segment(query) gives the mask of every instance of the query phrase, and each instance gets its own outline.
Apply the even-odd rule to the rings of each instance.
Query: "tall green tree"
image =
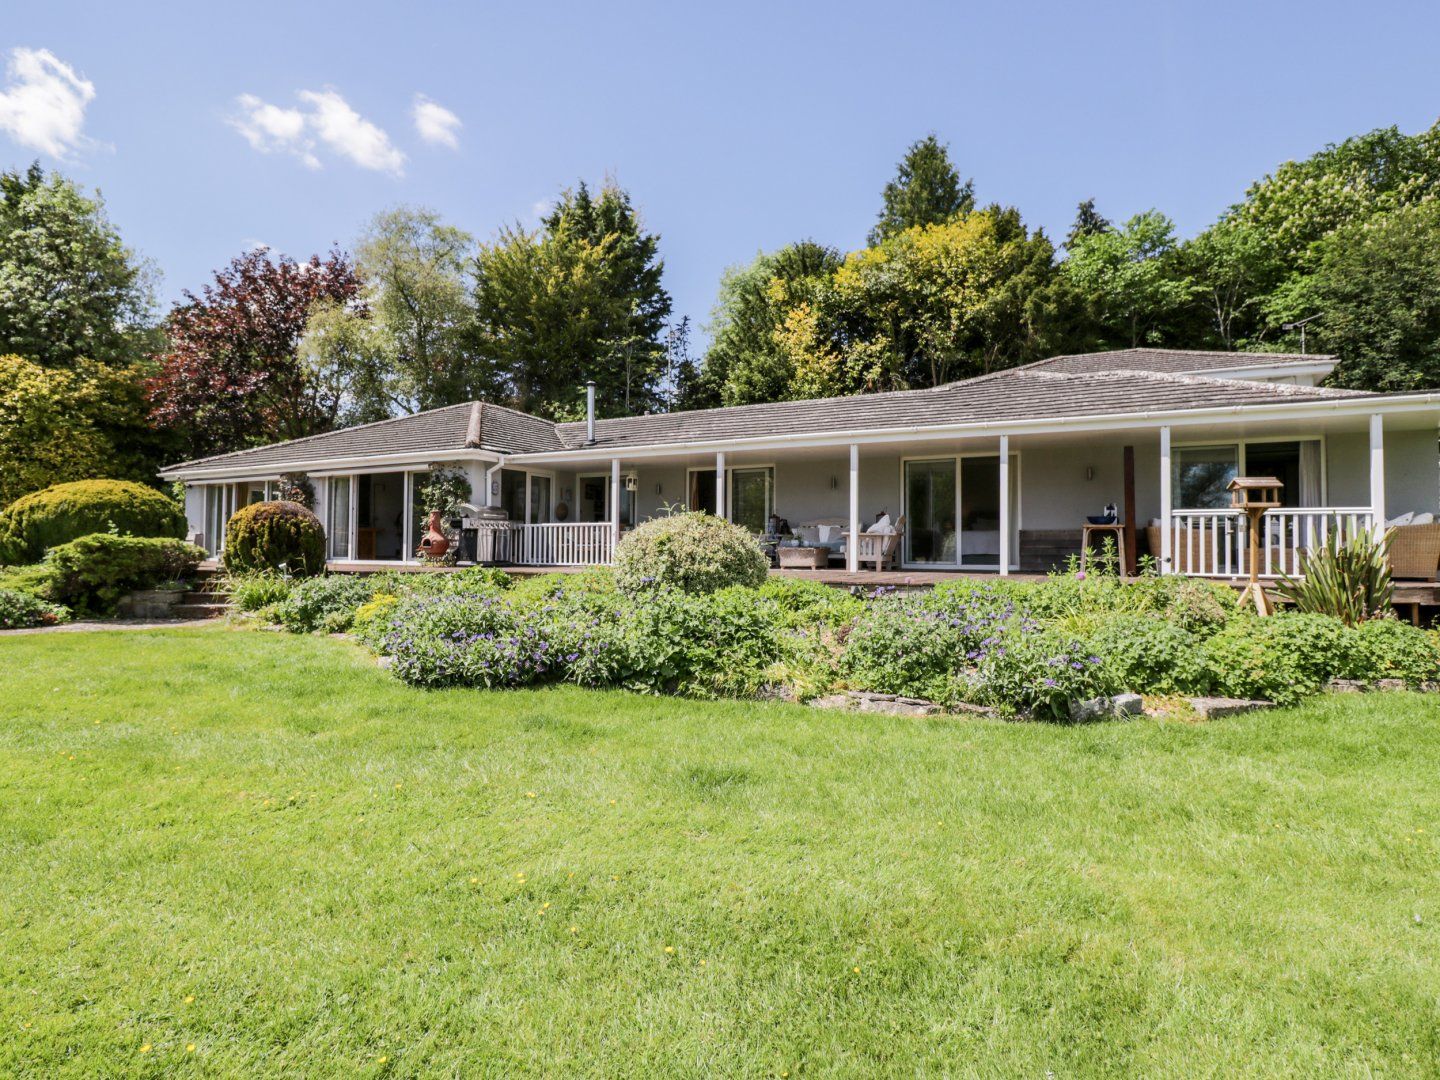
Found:
[[[913,227],[944,223],[972,210],[975,205],[973,181],[963,179],[949,158],[948,147],[931,134],[910,146],[899,164],[896,177],[884,187],[883,207],[869,236],[869,244],[875,245]]]
[[[1037,320],[1040,300],[1055,270],[1055,250],[1042,230],[1029,231],[1016,209],[994,206],[941,223],[912,228],[885,242],[851,254],[835,276],[832,309],[853,377],[862,377],[867,389],[919,388],[977,375],[1036,358],[1047,344],[1045,329]]]
[[[1105,347],[1130,347],[1181,342],[1167,342],[1167,330],[1192,307],[1198,288],[1183,266],[1172,220],[1156,210],[1135,215],[1118,228],[1078,237],[1063,264],[1065,274],[1089,303]]]
[[[100,197],[87,196],[71,181],[57,173],[46,174],[37,163],[24,172],[0,172],[0,353],[13,353],[48,367],[67,368],[84,359],[121,367],[134,362],[154,343],[148,332],[152,329],[154,304],[149,269],[128,248],[106,216]]]
[[[1330,145],[1304,160],[1287,162],[1249,187],[1242,202],[1231,208],[1226,215],[1254,228],[1289,267],[1301,267],[1310,261],[1313,246],[1337,229],[1382,213],[1440,197],[1440,120],[1418,135],[1405,135],[1394,127],[1379,129]]]
[[[481,245],[474,260],[472,350],[477,359],[477,380],[494,398],[538,414],[560,418],[576,416],[581,406],[580,386],[589,378],[597,382],[597,407],[607,416],[650,411],[663,406],[666,357],[664,334],[672,302],[663,285],[658,235],[646,231],[626,191],[609,182],[594,196],[584,183],[565,193],[537,231],[506,227],[494,242]]]
[[[1083,238],[1111,231],[1113,227],[1112,223],[1099,212],[1094,198],[1087,198],[1078,204],[1076,217],[1067,235],[1064,246],[1068,250],[1072,248]]]
[[[705,358],[703,375],[710,383],[711,404],[735,404],[784,399],[791,396],[789,386],[794,373],[790,357],[776,336],[792,308],[805,301],[813,302],[844,260],[837,250],[806,239],[771,253],[758,255],[748,266],[728,269],[721,281],[720,293],[709,328],[711,343]]]
[[[476,244],[468,233],[444,223],[436,212],[420,207],[401,207],[377,215],[356,247],[356,269],[364,283],[363,294],[377,334],[389,335],[389,355],[382,369],[387,374],[378,387],[388,409],[402,413],[424,410],[469,399],[474,393],[475,366],[465,343],[473,316],[467,276]]]
[[[57,483],[96,478],[114,478],[153,483],[157,464],[170,449],[146,422],[140,372],[134,367],[121,367],[82,360],[70,367],[48,367],[17,356],[0,356],[0,508],[23,495]]]
[[[1320,315],[1309,327],[1314,348],[1340,357],[1330,384],[1351,388],[1390,392],[1440,388],[1440,204],[1426,201],[1335,230],[1317,245],[1315,271],[1277,294],[1275,318],[1295,318]]]

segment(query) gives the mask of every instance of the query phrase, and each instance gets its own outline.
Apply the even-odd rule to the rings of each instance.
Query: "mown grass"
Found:
[[[775,704],[698,703],[568,689],[504,693],[411,691],[345,642],[218,629],[34,636],[0,639],[0,1075],[1029,1075],[1434,1075],[1440,1055],[1439,705],[1412,695],[1330,698],[1299,709],[1205,724],[1142,721],[1072,728],[967,720],[858,717]]]

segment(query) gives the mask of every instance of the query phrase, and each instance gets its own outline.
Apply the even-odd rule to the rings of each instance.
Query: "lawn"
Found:
[[[981,720],[868,718],[777,704],[701,703],[569,689],[497,693],[408,690],[342,640],[208,629],[0,637],[0,1075],[916,1075],[1434,1075],[1440,1055],[1439,701],[1410,695],[1329,698],[1300,709],[1199,724],[1146,720],[1073,728]]]

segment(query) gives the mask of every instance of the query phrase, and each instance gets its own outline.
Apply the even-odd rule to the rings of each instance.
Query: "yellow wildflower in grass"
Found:
[[[388,1060],[388,1055],[379,1055],[376,1061],[380,1064],[385,1064]]]
[[[152,1048],[151,1044],[147,1043],[140,1046],[139,1052],[143,1054],[148,1054]]]
[[[533,791],[527,791],[525,794],[527,798],[536,798],[536,793]]]
[[[672,954],[676,951],[673,946],[666,946],[664,950],[666,954]]]
[[[479,876],[473,876],[469,879],[471,884],[479,884]]]
[[[186,1052],[191,1053],[195,1052],[196,1048],[196,1044],[192,1043],[188,1043],[186,1047]]]
[[[698,961],[700,967],[706,966],[707,962],[704,958]]]
[[[859,974],[861,970],[859,966],[855,966],[853,969],[853,973]]]
[[[185,1003],[193,1003],[195,1000],[195,995],[187,995],[185,999]]]
[[[570,933],[574,934],[578,934],[578,926],[571,925],[570,929]]]

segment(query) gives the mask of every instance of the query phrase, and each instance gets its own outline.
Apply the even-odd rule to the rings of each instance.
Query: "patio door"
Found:
[[[937,459],[904,461],[904,563],[911,566],[959,569],[998,569],[1000,548],[1000,459],[998,455],[970,455]],[[1009,481],[1012,561],[1018,547],[1018,468],[1016,455],[1012,454]]]
[[[327,498],[328,502],[326,524],[328,558],[332,560],[347,560],[352,558],[352,529],[353,521],[352,476],[331,476],[327,482]]]
[[[958,549],[956,528],[958,496],[957,458],[905,461],[905,504],[904,563],[919,566],[958,567]]]

